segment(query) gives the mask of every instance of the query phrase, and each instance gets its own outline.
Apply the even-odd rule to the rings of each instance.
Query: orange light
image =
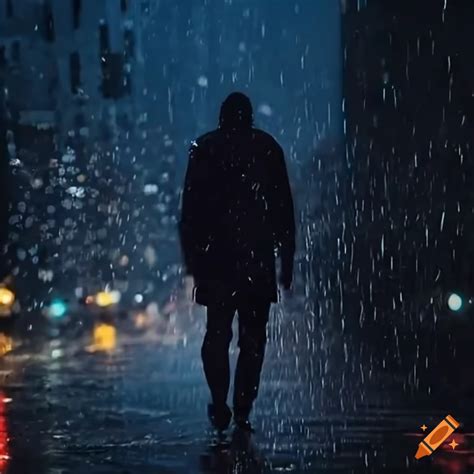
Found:
[[[101,351],[112,351],[116,348],[117,338],[117,333],[116,329],[113,325],[107,324],[99,324],[94,328],[93,337],[93,346],[94,350]]]
[[[144,328],[147,324],[147,319],[148,319],[146,315],[142,313],[138,313],[135,318],[135,326],[139,329],[140,329]]]
[[[15,296],[14,293],[7,288],[0,288],[0,305],[8,306],[12,306],[15,300]]]
[[[100,292],[96,295],[95,300],[96,304],[101,307],[105,307],[110,306],[119,302],[121,297],[120,292],[116,291],[102,291],[104,292]]]
[[[0,356],[2,356],[11,351],[13,347],[13,341],[11,337],[4,334],[5,333],[0,333]]]
[[[87,296],[85,300],[85,303],[88,304],[92,304],[94,301],[94,297],[92,296]]]

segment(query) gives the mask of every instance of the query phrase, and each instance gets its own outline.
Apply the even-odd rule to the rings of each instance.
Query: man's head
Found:
[[[226,98],[221,107],[219,121],[219,127],[227,129],[240,128],[251,128],[253,125],[253,108],[250,99],[245,94],[238,92],[232,93]]]

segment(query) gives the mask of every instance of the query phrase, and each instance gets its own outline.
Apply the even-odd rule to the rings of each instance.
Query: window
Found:
[[[109,33],[109,29],[107,25],[104,23],[102,23],[99,28],[100,57],[101,56],[107,55],[110,51]]]
[[[45,39],[49,42],[55,42],[55,31],[53,14],[51,5],[48,1],[43,4],[43,11],[44,31]]]
[[[5,46],[0,46],[0,69],[5,67],[7,63],[6,58],[5,50]]]
[[[79,29],[80,25],[80,21],[82,5],[82,0],[72,0],[73,25],[74,29]]]
[[[111,53],[110,49],[109,34],[109,29],[107,24],[102,20],[99,29],[99,50],[102,73],[102,78],[101,91],[104,97],[116,99],[123,97],[130,89],[130,81],[125,78],[125,52],[119,53]]]
[[[70,85],[72,94],[77,94],[81,86],[81,72],[80,57],[78,52],[75,52],[70,55]]]
[[[129,29],[126,29],[124,33],[124,49],[125,49],[124,53],[126,58],[129,59],[134,58],[135,52],[135,39],[133,30]]]
[[[102,81],[101,90],[104,98],[110,98],[117,99],[123,97],[125,92],[124,87],[124,68],[123,55],[116,53],[109,53],[102,56],[101,62],[102,66]]]
[[[9,18],[13,17],[13,0],[7,0],[6,3],[6,16]]]

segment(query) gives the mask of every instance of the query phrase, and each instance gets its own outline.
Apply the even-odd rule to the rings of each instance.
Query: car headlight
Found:
[[[101,307],[105,307],[110,306],[119,302],[121,298],[121,294],[117,291],[113,291],[107,292],[103,291],[105,292],[100,292],[96,294],[95,300],[96,304]]]

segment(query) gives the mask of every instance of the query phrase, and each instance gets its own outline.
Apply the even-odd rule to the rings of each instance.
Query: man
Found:
[[[266,342],[266,330],[271,302],[278,301],[275,263],[275,253],[281,257],[280,283],[286,291],[291,288],[295,247],[295,227],[293,201],[282,149],[270,135],[253,127],[253,112],[251,102],[243,93],[231,93],[222,104],[218,129],[201,136],[191,145],[182,199],[182,208],[179,226],[187,286],[193,288],[193,296],[198,304],[207,305],[207,330],[202,348],[202,357],[205,375],[212,395],[212,402],[208,407],[208,416],[214,427],[224,431],[229,425],[233,414],[226,402],[230,383],[229,348],[232,337],[232,321],[237,310],[239,318],[239,355],[235,375],[233,403],[235,424],[241,429],[252,431],[249,417],[258,389]]]

